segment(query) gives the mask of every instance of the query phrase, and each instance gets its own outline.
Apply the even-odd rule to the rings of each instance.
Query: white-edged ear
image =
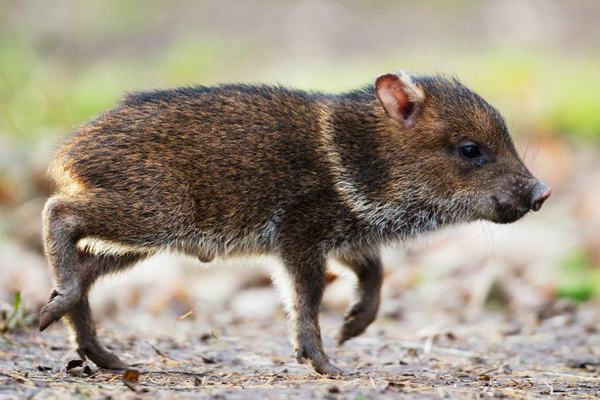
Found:
[[[420,110],[425,97],[423,90],[416,84],[406,72],[402,71],[385,74],[377,78],[375,85],[376,94],[389,117],[393,119],[405,127],[410,127],[414,126],[416,116]]]

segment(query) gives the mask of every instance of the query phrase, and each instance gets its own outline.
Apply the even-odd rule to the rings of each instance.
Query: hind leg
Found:
[[[124,369],[128,366],[114,354],[108,351],[99,343],[87,295],[86,295],[76,302],[66,316],[67,321],[74,333],[78,353],[82,359],[88,358],[98,366],[102,368],[113,369]]]
[[[118,356],[106,350],[100,343],[97,336],[91,310],[88,299],[88,287],[82,296],[73,306],[65,316],[68,324],[74,333],[78,353],[83,359],[88,358],[100,367],[111,369],[123,369],[128,366],[120,360]],[[106,273],[123,269],[133,264],[144,256],[142,255],[125,255],[117,257],[113,256],[96,256],[90,255],[88,260],[82,264],[84,274],[88,275],[88,281],[90,286],[96,278]]]
[[[358,279],[358,298],[348,311],[345,317],[343,325],[337,337],[338,344],[341,345],[346,341],[363,333],[366,329],[376,318],[380,303],[380,294],[383,278],[383,270],[379,255],[365,253],[340,257],[340,261],[354,272]]]
[[[80,256],[77,251],[76,246],[77,241],[84,232],[84,226],[77,210],[77,205],[58,197],[54,197],[47,201],[43,214],[44,228],[44,245],[46,256],[50,264],[54,280],[54,288],[47,304],[41,309],[39,323],[40,330],[44,330],[48,326],[62,317],[82,297],[84,284],[82,277],[77,268],[80,261]]]
[[[48,201],[44,210],[44,242],[46,255],[51,266],[55,285],[49,301],[41,310],[39,326],[41,331],[65,315],[69,325],[73,330],[80,355],[87,357],[103,368],[122,368],[126,366],[114,355],[105,350],[98,342],[88,299],[88,291],[98,277],[104,274],[124,269],[147,255],[142,253],[116,256],[87,254],[76,249],[78,240],[91,234],[84,223],[85,207],[57,196]]]

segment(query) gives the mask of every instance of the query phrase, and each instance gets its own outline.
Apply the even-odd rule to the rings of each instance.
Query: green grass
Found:
[[[36,317],[32,314],[24,307],[21,294],[20,292],[15,292],[14,298],[12,307],[8,310],[0,310],[0,333],[6,333],[24,329],[33,325],[36,321]]]

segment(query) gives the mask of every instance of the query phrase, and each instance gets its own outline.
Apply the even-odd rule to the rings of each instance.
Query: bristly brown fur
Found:
[[[229,85],[162,90],[129,95],[118,106],[78,129],[59,148],[50,170],[60,188],[44,209],[44,232],[46,253],[53,269],[56,286],[50,301],[42,311],[40,325],[42,329],[65,314],[75,333],[80,353],[104,368],[122,368],[125,364],[98,343],[86,294],[99,275],[119,271],[162,249],[192,254],[204,261],[236,254],[277,254],[283,262],[290,292],[288,308],[292,321],[293,340],[298,360],[309,359],[318,372],[338,373],[322,349],[317,315],[325,283],[325,265],[328,257],[337,257],[358,275],[358,300],[349,311],[338,339],[341,343],[363,332],[376,317],[383,274],[377,250],[382,243],[398,240],[447,224],[483,218],[507,223],[523,214],[517,205],[501,212],[491,199],[500,188],[516,202],[529,200],[521,193],[532,178],[516,154],[502,118],[488,103],[458,82],[438,77],[385,76],[387,87],[370,87],[340,95],[314,93],[273,86]],[[457,150],[465,139],[479,144],[486,155],[486,168],[463,160]],[[386,103],[382,105],[375,90],[388,90],[380,96]],[[394,110],[397,98],[404,110]]]

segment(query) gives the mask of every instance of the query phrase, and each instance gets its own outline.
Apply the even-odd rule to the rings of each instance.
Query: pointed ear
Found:
[[[398,122],[402,127],[410,127],[414,126],[416,116],[422,106],[423,101],[425,97],[423,90],[418,85],[414,83],[409,75],[403,71],[386,74],[378,77],[375,83],[375,90],[378,98],[385,110],[388,116]]]

